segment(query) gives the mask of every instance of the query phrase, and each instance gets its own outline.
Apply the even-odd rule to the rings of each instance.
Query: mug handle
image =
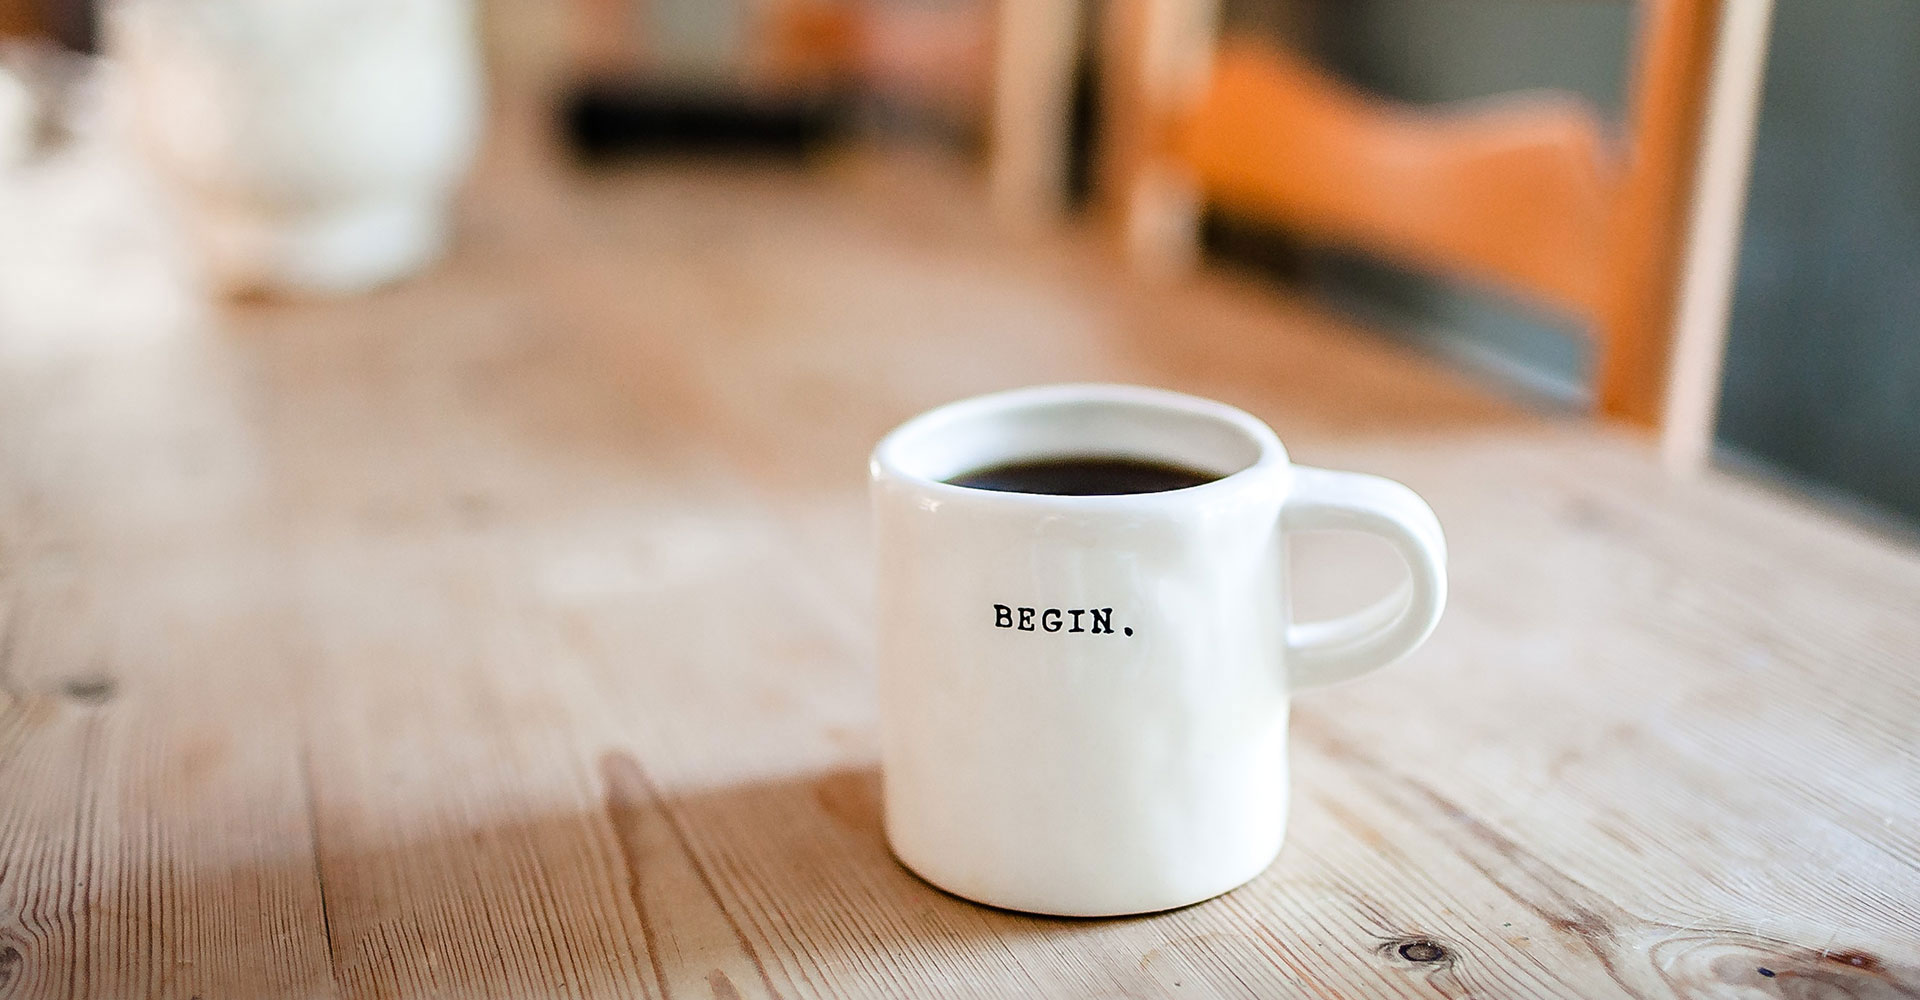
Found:
[[[1327,621],[1290,625],[1285,632],[1290,689],[1299,690],[1347,680],[1397,661],[1417,648],[1437,625],[1447,597],[1446,543],[1438,521],[1428,504],[1406,486],[1392,480],[1365,474],[1295,466],[1293,487],[1281,511],[1281,531],[1347,530],[1372,534],[1389,542],[1408,564],[1412,579],[1386,598],[1365,609]]]

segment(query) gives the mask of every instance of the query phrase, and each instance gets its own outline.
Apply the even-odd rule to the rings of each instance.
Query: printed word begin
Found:
[[[994,622],[996,627],[1030,632],[1035,631],[1099,634],[1113,634],[1115,630],[1112,624],[1113,608],[1085,609],[1072,609],[1017,607],[994,604]],[[1131,626],[1122,630],[1127,637],[1133,634]]]

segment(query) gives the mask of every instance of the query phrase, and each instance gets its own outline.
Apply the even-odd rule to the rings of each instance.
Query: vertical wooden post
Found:
[[[1704,468],[1711,450],[1750,166],[1763,83],[1769,28],[1774,0],[1726,0],[1701,147],[1673,353],[1661,439],[1663,458],[1669,470],[1684,474]]]
[[[1720,3],[1716,0],[1642,0],[1629,117],[1629,141],[1609,249],[1612,277],[1601,320],[1595,394],[1599,411],[1606,416],[1647,427],[1658,426],[1664,402],[1682,240]]]
[[[1199,98],[1210,74],[1220,0],[1110,0],[1102,30],[1102,159],[1098,173],[1101,202],[1133,263],[1148,271],[1184,269],[1196,259],[1200,196],[1190,178],[1164,159],[1165,142],[1180,111]]]
[[[999,0],[995,36],[993,108],[990,127],[988,172],[991,203],[1000,219],[1018,228],[1033,228],[1054,221],[1064,208],[1073,81],[1079,50],[1079,3],[1075,0]]]

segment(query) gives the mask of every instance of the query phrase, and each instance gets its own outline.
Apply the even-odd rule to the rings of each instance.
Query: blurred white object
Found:
[[[23,161],[32,150],[38,115],[36,98],[25,82],[5,65],[0,65],[0,169]]]
[[[262,289],[335,294],[364,290],[415,272],[438,257],[447,243],[453,190],[473,157],[482,114],[479,58],[470,0],[123,0],[107,12],[108,50],[129,76],[130,111],[141,149],[178,194],[210,275],[228,290]]]
[[[124,123],[115,116],[126,83],[105,61],[44,48],[0,50],[0,65],[25,88],[32,102],[24,159],[0,168],[0,356],[11,362],[68,360],[102,350],[121,358],[145,358],[142,345],[190,335],[204,327],[204,297],[190,256],[156,189],[155,178],[128,155]]]

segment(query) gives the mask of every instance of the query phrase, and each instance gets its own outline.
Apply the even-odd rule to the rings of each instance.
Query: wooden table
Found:
[[[980,194],[950,167],[899,156],[848,156],[811,173],[682,167],[600,179],[577,176],[530,143],[502,143],[478,177],[455,258],[424,279],[353,302],[200,308],[131,280],[107,283],[73,308],[0,312],[0,998],[505,997],[1920,996],[1920,557],[1805,506],[1726,478],[1664,479],[1643,443],[1506,404],[1433,364],[1245,280],[1212,275],[1168,290],[1132,286],[1081,236],[1011,242],[982,227]],[[1000,386],[1069,379],[1145,381],[1226,399],[1269,419],[1304,461],[1401,477],[1432,500],[1452,539],[1454,596],[1445,624],[1410,663],[1298,703],[1292,832],[1279,863],[1246,888],[1176,913],[1110,922],[1040,919],[977,907],[931,890],[889,859],[878,825],[863,456],[880,433],[925,406]],[[1301,552],[1307,613],[1343,608],[1388,580],[1385,554],[1315,538]]]

